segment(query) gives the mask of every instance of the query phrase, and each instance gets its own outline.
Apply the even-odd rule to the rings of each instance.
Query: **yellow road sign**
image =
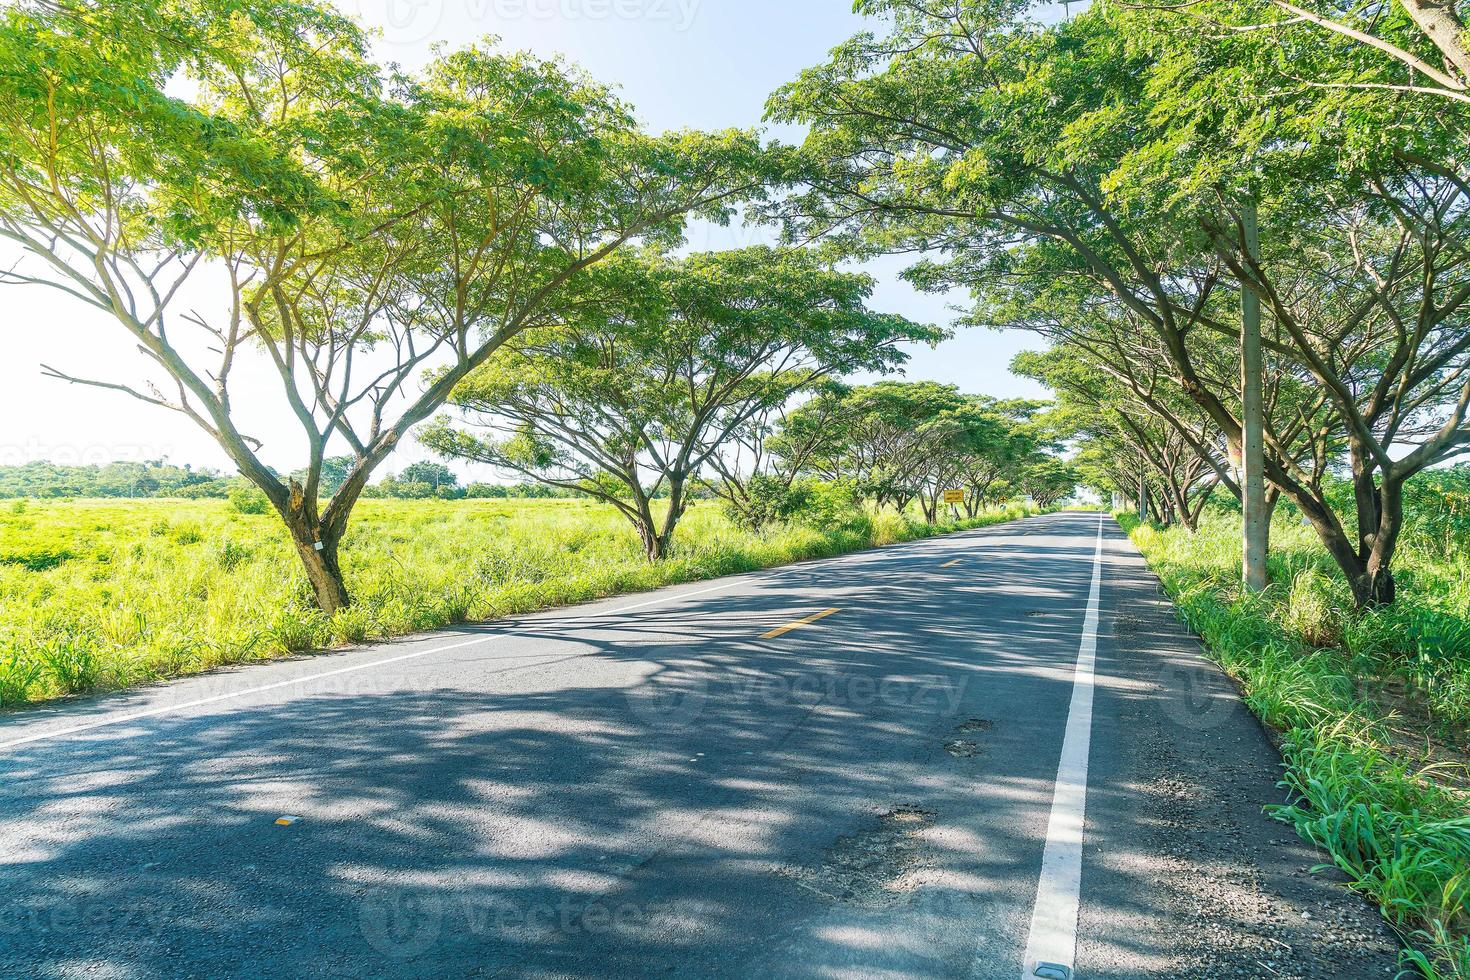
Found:
[[[944,493],[944,502],[948,504],[958,504],[965,502],[965,492],[962,490],[946,490]]]

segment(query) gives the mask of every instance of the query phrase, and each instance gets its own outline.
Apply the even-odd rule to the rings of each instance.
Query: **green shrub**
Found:
[[[188,523],[174,526],[169,534],[175,544],[183,546],[195,544],[204,540],[204,535],[197,524]]]
[[[0,565],[12,565],[19,566],[33,572],[41,572],[56,568],[78,556],[66,548],[37,545],[10,552],[0,552]]]
[[[31,688],[40,680],[43,665],[33,660],[22,659],[18,654],[13,654],[0,658],[0,708],[9,707],[25,702],[29,699]]]
[[[322,614],[314,608],[304,608],[294,604],[281,610],[268,630],[269,638],[278,650],[289,653],[306,652],[324,644],[329,634]]]
[[[1452,557],[1470,538],[1470,466],[1461,465],[1453,468],[1425,471],[1405,485],[1406,530],[1421,546],[1441,557]]]
[[[218,479],[211,479],[179,488],[173,495],[181,499],[191,500],[208,499],[227,499],[230,486],[229,481]]]
[[[759,531],[770,525],[788,521],[797,517],[812,506],[816,493],[813,481],[799,480],[788,484],[785,480],[764,474],[759,474],[751,477],[746,486],[746,495],[742,503],[726,502],[725,511],[732,524],[750,530]]]
[[[1334,592],[1330,578],[1315,568],[1307,568],[1299,572],[1293,580],[1286,600],[1281,609],[1281,619],[1284,626],[1304,643],[1317,648],[1333,647],[1341,644],[1343,636],[1342,613],[1350,599],[1340,592]]]
[[[252,549],[241,543],[225,537],[220,541],[215,550],[217,565],[224,571],[232,571],[250,559],[253,553]]]
[[[103,664],[84,638],[73,636],[48,638],[37,645],[36,655],[43,668],[43,676],[62,694],[88,693],[97,687],[103,672]]]
[[[269,513],[271,509],[270,503],[264,492],[251,485],[237,484],[230,487],[227,493],[227,498],[232,509],[237,513],[251,515],[259,515]]]
[[[828,532],[847,533],[870,537],[873,531],[872,517],[863,507],[855,488],[852,484],[841,481],[828,482],[815,482],[810,485],[810,496],[796,518],[803,525]]]
[[[339,643],[360,644],[373,635],[375,625],[372,613],[359,605],[338,610],[334,615],[330,627],[331,638]]]
[[[904,515],[885,510],[863,516],[866,523],[866,532],[876,544],[883,546],[914,537],[928,536],[930,532],[929,526],[912,520]]]

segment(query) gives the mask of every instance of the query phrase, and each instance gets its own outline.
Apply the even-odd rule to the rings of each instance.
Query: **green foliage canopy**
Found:
[[[655,252],[629,253],[596,269],[576,310],[561,323],[527,335],[458,386],[453,404],[490,435],[482,437],[443,421],[422,438],[444,455],[477,460],[606,500],[623,511],[638,530],[651,557],[662,556],[687,503],[687,485],[755,415],[784,404],[796,393],[827,377],[857,370],[889,371],[903,361],[900,343],[938,341],[941,331],[868,308],[873,282],[869,276],[833,270],[810,251],[754,248],[671,259]],[[661,520],[654,519],[652,500],[667,491],[670,503]]]

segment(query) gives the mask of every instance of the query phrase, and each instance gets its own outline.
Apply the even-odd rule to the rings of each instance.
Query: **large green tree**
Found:
[[[793,234],[824,235],[849,253],[932,252],[941,257],[910,272],[930,289],[970,288],[977,296],[976,322],[1029,325],[1024,307],[1063,289],[1147,341],[1138,345],[1235,448],[1242,441],[1237,386],[1220,377],[1221,348],[1239,347],[1240,321],[1230,297],[1244,287],[1264,297],[1272,323],[1266,346],[1276,375],[1316,394],[1319,404],[1268,447],[1267,476],[1309,519],[1363,604],[1391,601],[1404,481],[1470,445],[1464,277],[1465,178],[1441,164],[1452,135],[1423,112],[1386,129],[1382,111],[1333,116],[1330,90],[1307,86],[1283,94],[1271,64],[1236,57],[1215,38],[1178,36],[1158,29],[1160,14],[1101,2],[1062,24],[1043,26],[1027,19],[1022,5],[981,0],[954,3],[871,0],[859,8],[889,18],[888,34],[858,36],[771,99],[773,118],[807,124],[805,189],[783,204]],[[1325,486],[1329,470],[1345,463],[1357,490],[1352,508],[1340,513]],[[1247,252],[1246,204],[1258,203],[1267,249],[1258,261]],[[1297,438],[1309,438],[1314,451],[1298,453]],[[1345,461],[1330,451],[1347,440]]]
[[[1037,461],[1025,469],[1018,485],[1038,505],[1045,508],[1053,506],[1073,494],[1081,480],[1080,473],[1071,463],[1054,458]]]
[[[482,434],[443,421],[422,439],[445,455],[487,463],[607,501],[630,519],[650,560],[664,557],[689,502],[690,483],[750,420],[825,378],[853,371],[890,371],[904,360],[899,343],[939,340],[939,330],[868,309],[874,282],[869,276],[831,269],[811,251],[755,248],[670,259],[657,254],[628,255],[598,269],[584,302],[560,323],[514,341],[502,354],[458,385],[452,402]]]
[[[459,383],[512,337],[557,320],[587,271],[632,242],[675,242],[689,214],[725,221],[737,196],[759,192],[761,155],[754,137],[745,133],[645,135],[609,91],[562,64],[480,46],[441,55],[419,76],[385,72],[369,60],[362,30],[323,6],[267,0],[165,0],[150,7],[16,4],[0,12],[0,234],[29,257],[0,276],[6,282],[45,285],[106,315],[136,345],[145,371],[85,379],[51,368],[54,378],[117,390],[189,418],[216,439],[244,476],[262,489],[289,531],[320,607],[329,614],[350,601],[337,553],[353,509],[374,471]],[[300,479],[276,476],[250,428],[269,415],[295,422],[297,445],[270,449],[308,460]],[[279,381],[275,390],[238,398],[233,381],[246,361],[261,365]],[[325,463],[335,449],[353,461],[331,498],[321,501]]]
[[[942,511],[944,493],[953,490],[964,490],[966,513],[973,517],[983,504],[986,492],[1013,461],[1019,436],[1011,420],[989,398],[967,397],[956,407],[945,411],[920,429],[926,451],[917,475],[919,507],[929,523],[936,523]]]

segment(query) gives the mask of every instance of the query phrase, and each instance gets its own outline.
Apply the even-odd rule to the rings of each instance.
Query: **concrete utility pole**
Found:
[[[1147,523],[1149,516],[1149,509],[1147,483],[1146,473],[1141,473],[1139,483],[1139,494],[1138,507],[1139,519],[1141,523]]]
[[[1265,486],[1263,365],[1260,297],[1246,284],[1242,282],[1242,399],[1243,403],[1242,484],[1244,524],[1243,543],[1243,581],[1247,591],[1262,591],[1267,585],[1266,565],[1269,529]],[[1242,221],[1247,253],[1253,262],[1259,261],[1260,249],[1256,203],[1253,198],[1247,200],[1242,209]]]

